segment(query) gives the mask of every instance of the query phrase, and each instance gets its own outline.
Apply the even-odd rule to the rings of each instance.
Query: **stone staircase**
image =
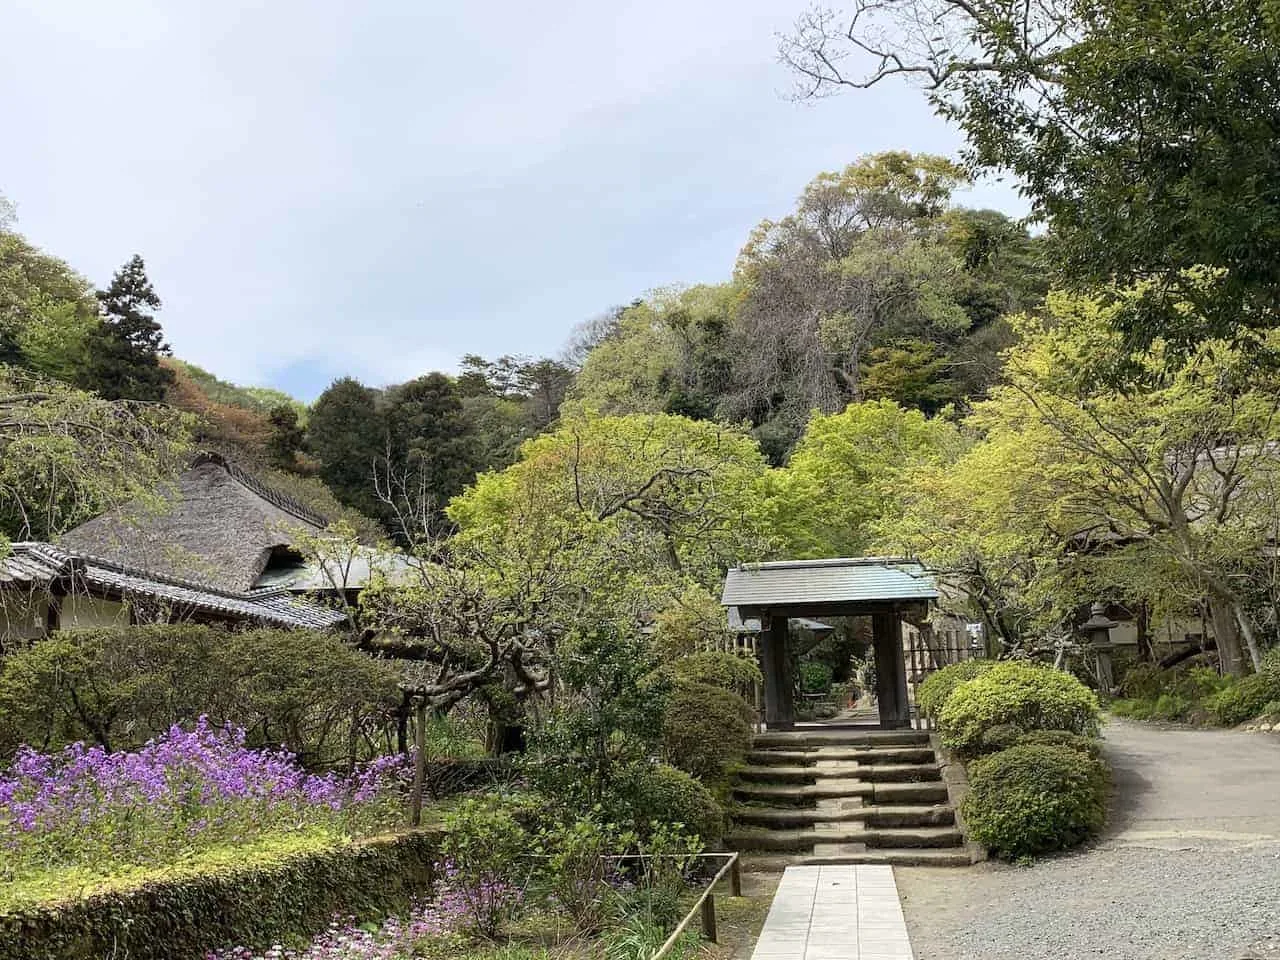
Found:
[[[967,866],[973,861],[957,821],[927,732],[817,728],[759,734],[734,786],[733,823],[727,841],[731,848],[744,852],[758,870],[794,864],[889,863],[903,865]]]

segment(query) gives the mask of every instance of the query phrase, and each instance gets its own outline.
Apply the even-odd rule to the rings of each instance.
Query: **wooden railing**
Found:
[[[658,950],[648,960],[663,960],[672,950],[691,923],[695,914],[700,915],[701,935],[706,939],[716,943],[718,936],[715,897],[714,890],[727,873],[730,880],[730,896],[737,897],[742,896],[739,857],[738,852],[703,854],[704,857],[726,857],[726,862],[720,868],[695,903]]]

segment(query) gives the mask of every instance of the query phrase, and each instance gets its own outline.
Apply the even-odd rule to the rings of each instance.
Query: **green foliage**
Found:
[[[0,345],[0,362],[28,368],[40,376],[75,384],[81,379],[89,362],[90,342],[101,325],[98,305],[90,284],[62,261],[43,253],[18,234],[7,229],[4,219],[0,216]]]
[[[953,691],[962,683],[980,676],[995,665],[996,661],[975,658],[944,666],[929,675],[920,686],[917,692],[917,706],[924,716],[936,719]]]
[[[88,363],[79,380],[81,384],[109,400],[125,399],[145,401],[160,401],[171,378],[170,371],[159,363],[159,358],[170,353],[159,324],[150,311],[160,308],[161,302],[146,275],[144,261],[135,254],[114,276],[108,288],[97,292],[103,315],[102,323],[92,332],[88,344]]]
[[[1272,701],[1280,700],[1280,669],[1265,664],[1263,671],[1245,677],[1217,692],[1209,702],[1210,708],[1217,722],[1225,726],[1235,726],[1262,715]]]
[[[720,844],[724,828],[724,813],[708,788],[687,773],[672,766],[642,762],[625,769],[619,778],[617,794],[638,834],[648,836],[656,825],[682,825],[685,831],[696,836],[706,847],[715,848]]]
[[[963,754],[972,755],[981,750],[983,736],[989,728],[1008,724],[1025,732],[1033,730],[1063,730],[1082,735],[1095,735],[1099,728],[1100,710],[1096,696],[1075,677],[1065,672],[1023,661],[1005,661],[992,666],[979,676],[956,687],[939,711],[938,722],[943,744]]]
[[[376,497],[373,485],[373,468],[379,457],[385,455],[386,441],[385,428],[377,407],[377,393],[354,379],[347,377],[334,381],[320,396],[311,409],[307,432],[308,449],[320,460],[320,477],[340,501],[368,516],[382,516],[383,505]]]
[[[581,931],[591,931],[599,926],[610,903],[611,890],[608,882],[612,874],[611,864],[605,858],[622,852],[633,844],[635,838],[622,835],[616,827],[600,822],[594,814],[544,829],[538,836],[538,853],[547,856],[539,870],[548,892],[559,906],[567,912]]]
[[[942,420],[928,420],[919,412],[904,409],[889,399],[850,404],[843,412],[829,415],[814,412],[786,468],[769,476],[766,504],[772,527],[784,535],[789,555],[804,557],[858,556],[866,552],[872,544],[873,526],[895,513],[911,472],[951,459],[960,442],[954,427]]]
[[[393,477],[405,478],[424,495],[435,512],[442,513],[445,506],[474,475],[478,464],[475,457],[475,444],[470,422],[465,418],[460,396],[453,380],[441,373],[431,373],[389,389],[386,394],[385,418],[390,458],[386,468]]]
[[[675,766],[710,784],[723,783],[734,765],[742,761],[751,745],[753,715],[747,703],[735,693],[720,687],[697,683],[681,683],[675,687],[668,701],[663,719],[663,746],[666,757]]]
[[[525,771],[532,785],[543,795],[580,816],[602,804],[611,815],[618,798],[618,777],[630,766],[652,755],[661,739],[668,688],[644,639],[606,626],[590,634],[570,640],[561,654],[559,675],[568,689],[544,724],[533,731],[525,761]]]
[[[667,415],[582,418],[566,419],[557,430],[524,443],[518,463],[499,473],[480,475],[473,486],[451,503],[447,514],[460,528],[457,545],[505,557],[557,557],[577,604],[585,600],[595,616],[634,619],[644,612],[663,609],[694,582],[706,589],[718,588],[725,567],[742,557],[765,555],[769,540],[756,515],[757,485],[766,468],[756,444],[738,429]]]
[[[969,765],[970,790],[962,803],[961,809],[970,837],[1004,859],[1024,858],[1076,845],[1098,831],[1104,823],[1111,776],[1104,763],[1073,747],[1030,744],[1011,747]]]
[[[1033,730],[1020,735],[1017,740],[1017,745],[1047,746],[1056,748],[1060,747],[1077,751],[1095,760],[1103,761],[1102,741],[1096,737],[1086,736],[1060,730]]]
[[[441,854],[456,872],[452,880],[466,905],[474,928],[485,936],[493,937],[514,906],[513,887],[523,886],[529,872],[528,858],[532,844],[531,838],[509,810],[489,799],[468,799],[461,802],[445,819]]]
[[[1139,662],[1133,664],[1123,675],[1120,685],[1120,691],[1125,698],[1134,699],[1148,699],[1158,697],[1166,682],[1166,675],[1157,664]]]
[[[805,660],[800,663],[798,674],[798,679],[801,692],[805,694],[826,694],[830,691],[833,680],[833,671],[831,666],[824,662],[812,660]]]
[[[379,722],[400,702],[395,667],[356,651],[334,635],[286,630],[260,630],[231,633],[207,627],[184,625],[156,625],[92,631],[57,633],[0,660],[0,750],[7,752],[24,742],[46,749],[82,739],[115,750],[135,748],[175,724],[188,724],[205,714],[216,726],[229,722],[245,728],[250,746],[285,746],[310,766],[349,761],[352,727]]]
[[[0,513],[0,550],[8,539],[49,539],[131,498],[153,503],[157,484],[175,475],[190,451],[189,418],[161,405],[105,400],[55,381],[35,377],[14,368],[0,366]]]
[[[678,658],[663,668],[678,682],[709,685],[730,691],[744,698],[750,695],[755,685],[763,683],[761,671],[755,660],[744,655],[719,651],[703,651]]]
[[[663,659],[680,658],[710,649],[718,649],[734,636],[729,628],[726,610],[719,602],[719,598],[705,587],[697,584],[686,584],[680,594],[663,607],[655,617],[652,641],[656,653]]]
[[[1109,709],[1118,716],[1143,721],[1177,721],[1199,723],[1215,721],[1215,704],[1219,695],[1233,686],[1234,678],[1220,676],[1215,669],[1183,665],[1170,670],[1160,670],[1156,665],[1136,664],[1123,676],[1122,691],[1126,696],[1109,704]]]
[[[263,948],[323,928],[335,914],[373,916],[408,907],[409,898],[427,893],[431,882],[439,837],[420,833],[354,843],[309,835],[274,838],[253,846],[207,851],[180,866],[121,875],[115,883],[98,885],[88,890],[67,878],[32,901],[0,903],[0,960],[95,960],[107,956],[127,956],[134,960],[202,960],[206,952],[235,943]]]

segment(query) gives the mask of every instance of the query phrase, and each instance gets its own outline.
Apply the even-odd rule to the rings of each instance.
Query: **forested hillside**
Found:
[[[951,193],[967,183],[963,170],[943,157],[890,153],[863,158],[840,171],[821,173],[804,189],[793,212],[760,224],[745,240],[732,276],[719,283],[659,289],[570,330],[559,358],[464,356],[456,376],[432,371],[405,383],[376,387],[341,377],[309,407],[276,390],[238,386],[171,354],[156,316],[163,304],[136,255],[100,291],[69,265],[25,240],[9,215],[0,230],[0,357],[10,368],[106,400],[167,404],[184,414],[182,443],[224,453],[329,515],[343,514],[372,538],[402,522],[392,504],[425,496],[436,516],[478,473],[511,465],[521,443],[552,426],[563,412],[578,414],[669,413],[748,426],[771,461],[785,462],[814,409],[831,414],[860,399],[888,399],[932,415],[982,397],[999,374],[999,351],[1011,341],[1006,316],[1039,303],[1044,293],[1038,241],[1003,214],[957,207]],[[37,527],[16,521],[4,531],[11,538]]]

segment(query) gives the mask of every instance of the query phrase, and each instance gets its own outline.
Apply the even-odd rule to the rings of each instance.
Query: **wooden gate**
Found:
[[[912,725],[917,729],[933,729],[933,720],[921,716],[916,705],[918,688],[930,674],[943,667],[979,656],[982,650],[973,644],[967,631],[963,629],[934,630],[927,626],[923,629],[913,628],[905,629],[906,666],[911,708]]]

